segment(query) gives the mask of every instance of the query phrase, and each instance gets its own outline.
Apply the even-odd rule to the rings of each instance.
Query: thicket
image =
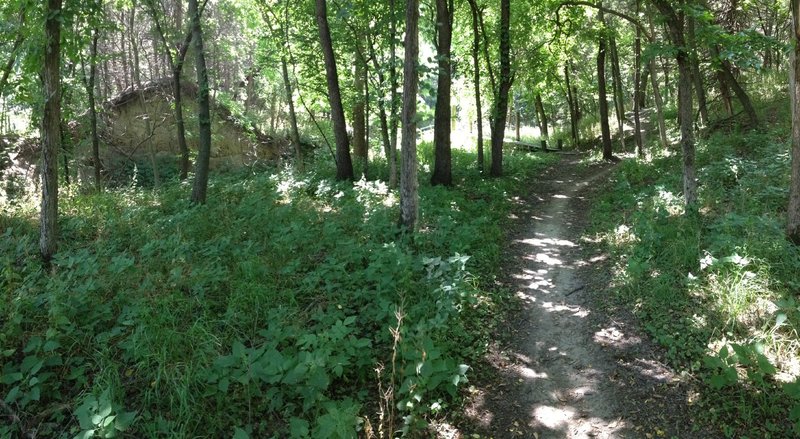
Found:
[[[469,360],[485,351],[492,324],[505,297],[491,289],[513,194],[525,189],[524,181],[553,158],[514,152],[508,158],[506,179],[484,179],[474,168],[474,154],[454,150],[457,188],[421,186],[421,228],[415,236],[397,240],[397,194],[380,181],[333,183],[333,168],[321,159],[306,173],[249,171],[211,178],[210,191],[215,203],[191,207],[185,197],[186,183],[170,183],[155,191],[134,187],[85,196],[73,191],[62,197],[62,247],[53,260],[52,273],[44,272],[38,256],[36,206],[22,204],[0,215],[0,316],[0,390],[6,411],[14,407],[12,423],[0,426],[0,437],[36,432],[43,437],[172,437],[350,437],[357,431],[419,428],[454,400],[456,386],[467,380]],[[422,157],[431,157],[431,145],[424,145]],[[388,169],[375,164],[371,171],[386,174]]]
[[[765,96],[759,112],[766,117],[767,127],[760,131],[741,131],[734,123],[731,129],[716,132],[699,140],[697,159],[700,185],[698,211],[686,214],[681,196],[681,155],[675,150],[653,150],[648,160],[625,160],[615,174],[611,188],[593,209],[594,231],[615,256],[614,286],[618,299],[638,315],[649,333],[666,349],[668,360],[703,389],[692,403],[728,437],[796,437],[800,432],[800,365],[797,358],[800,353],[800,303],[797,298],[800,251],[785,238],[786,205],[789,185],[789,122],[785,110],[789,106],[787,100],[774,97],[782,95],[782,87],[771,97]]]

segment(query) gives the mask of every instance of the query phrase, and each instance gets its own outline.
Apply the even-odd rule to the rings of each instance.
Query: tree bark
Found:
[[[182,182],[187,179],[190,166],[190,154],[186,139],[182,100],[182,72],[186,56],[193,34],[193,25],[190,21],[186,35],[182,42],[177,42],[177,50],[173,53],[159,19],[159,15],[154,3],[151,1],[147,3],[155,26],[165,50],[172,78],[174,106],[174,114],[176,125],[176,132],[179,154],[179,178]],[[183,16],[181,4],[182,0],[177,2],[176,23],[179,28],[180,24],[177,20]],[[198,11],[199,15],[203,11]]]
[[[612,68],[612,84],[614,99],[616,118],[618,126],[618,133],[622,150],[626,151],[625,137],[624,132],[624,97],[618,52],[615,36],[613,34],[609,40],[609,44]]]
[[[576,107],[576,102],[577,96],[573,93],[571,76],[569,63],[565,63],[564,68],[565,85],[567,90],[567,97],[570,115],[571,135],[574,149],[578,147],[579,138],[578,119]]]
[[[641,31],[637,26],[636,31],[636,36],[634,42],[634,85],[635,89],[634,94],[634,135],[638,158],[644,158],[643,144],[644,140],[642,136],[640,110],[641,112],[642,90],[641,75],[642,71],[641,66]],[[636,0],[636,14],[639,15],[640,7],[640,0]]]
[[[698,102],[698,107],[700,119],[700,125],[705,126],[709,123],[709,119],[704,82],[702,73],[700,69],[700,65],[695,33],[695,20],[692,16],[687,19],[687,26],[692,74],[692,78],[694,83],[694,87]]]
[[[787,235],[796,245],[800,245],[800,81],[800,0],[791,0],[790,5],[792,20],[792,33],[791,40],[793,44],[790,53],[790,73],[789,77],[792,120],[792,163],[790,197],[788,210]]]
[[[366,129],[364,92],[365,88],[365,82],[364,73],[365,67],[363,58],[358,51],[356,51],[355,60],[355,68],[353,86],[355,93],[355,98],[353,102],[352,111],[353,119],[352,124],[353,141],[352,139],[353,155],[358,159],[363,160],[367,153]]]
[[[719,64],[718,69],[718,76],[721,82],[725,84],[729,99],[729,90],[732,90],[738,100],[741,104],[749,120],[752,127],[757,127],[759,123],[756,111],[748,95],[744,89],[733,74],[731,65],[728,61],[721,59],[718,47],[712,45],[712,55],[717,59]],[[731,106],[731,114],[732,112],[732,104]]]
[[[540,127],[542,140],[542,144],[546,147],[548,138],[549,138],[548,120],[540,93],[536,93],[534,99],[535,106]]]
[[[336,144],[336,165],[337,171],[336,180],[353,180],[354,174],[350,151],[349,140],[347,135],[345,118],[342,104],[335,58],[328,24],[326,0],[316,0],[316,16],[324,59],[326,71],[326,75],[333,128]]]
[[[95,186],[99,193],[102,189],[102,165],[99,154],[99,142],[97,116],[95,92],[95,86],[97,67],[97,50],[99,35],[99,28],[95,27],[93,31],[90,53],[90,68],[88,80],[86,86],[86,90],[89,102],[90,125],[91,129],[92,145],[92,156],[94,167]]]
[[[296,168],[301,171],[305,168],[304,167],[302,149],[300,143],[300,138],[297,121],[293,97],[293,91],[288,71],[286,56],[283,56],[281,60],[282,66],[282,73],[283,79],[287,102],[289,110],[290,134],[295,151]]]
[[[504,138],[508,103],[508,94],[513,81],[511,74],[510,43],[510,0],[501,0],[500,35],[500,46],[499,50],[500,58],[500,79],[499,89],[496,96],[493,113],[492,134],[492,140],[491,144],[492,152],[492,160],[491,164],[490,175],[494,177],[498,177],[502,176],[503,170],[503,142]]]
[[[60,124],[61,118],[60,50],[60,30],[62,4],[62,0],[48,0],[47,5],[45,24],[45,42],[43,79],[44,103],[41,132],[42,144],[42,197],[40,217],[40,252],[43,262],[48,265],[57,249],[58,233],[58,171],[57,160],[61,142]]]
[[[211,123],[209,89],[209,80],[206,65],[200,15],[197,4],[197,0],[189,0],[188,13],[192,21],[192,39],[194,43],[196,72],[198,85],[198,118],[199,126],[198,155],[195,166],[195,179],[191,197],[191,201],[196,204],[205,204],[206,200],[209,172],[211,145]]]
[[[670,41],[675,48],[675,58],[678,65],[679,78],[678,111],[680,122],[681,142],[683,157],[683,186],[685,203],[688,208],[687,213],[695,208],[697,203],[697,186],[695,166],[695,150],[692,115],[692,93],[691,66],[684,33],[684,24],[673,7],[668,0],[651,0],[664,17],[666,21]]]
[[[437,95],[435,107],[434,126],[434,145],[435,149],[434,166],[431,178],[431,185],[452,185],[451,161],[451,86],[452,82],[451,71],[452,7],[453,0],[436,0],[436,23],[438,30],[437,53],[438,64]]]
[[[648,69],[651,83],[653,90],[653,98],[656,109],[656,113],[659,130],[659,136],[662,147],[666,149],[670,146],[667,138],[663,99],[661,93],[658,80],[655,59],[653,56],[648,63]],[[649,21],[650,33],[654,35],[654,26],[652,16],[648,15],[648,19]]]
[[[398,178],[397,161],[397,154],[398,126],[399,120],[397,112],[398,102],[397,90],[399,85],[397,77],[396,58],[396,40],[397,36],[396,19],[396,0],[390,0],[390,9],[391,13],[390,28],[390,52],[389,75],[390,84],[391,88],[390,93],[389,120],[390,148],[390,153],[387,159],[389,162],[389,187],[393,188],[397,187]]]
[[[604,161],[613,159],[613,153],[609,122],[609,113],[608,108],[605,64],[607,49],[607,44],[605,35],[601,35],[598,42],[597,68],[599,97],[599,108],[601,129],[603,157]],[[602,9],[599,14],[599,20],[601,23],[601,32],[605,32],[605,23]]]
[[[402,157],[400,181],[400,217],[399,224],[404,230],[412,233],[416,230],[419,205],[418,191],[417,148],[416,142],[417,132],[417,110],[416,105],[418,86],[417,66],[419,53],[419,0],[407,0],[406,23],[403,101],[402,118]]]
[[[480,73],[480,62],[479,58],[480,46],[479,17],[480,11],[475,0],[469,0],[472,17],[473,44],[472,47],[473,69],[473,82],[475,90],[476,117],[477,121],[477,165],[480,172],[484,172],[484,156],[483,133],[483,118],[481,102]]]

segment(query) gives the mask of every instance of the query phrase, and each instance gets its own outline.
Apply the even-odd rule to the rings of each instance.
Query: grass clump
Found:
[[[502,298],[488,290],[495,272],[511,197],[521,181],[553,159],[527,154],[511,154],[507,159],[507,179],[484,179],[473,169],[474,155],[454,150],[455,189],[421,187],[421,228],[413,238],[397,239],[397,194],[380,181],[332,182],[332,170],[321,163],[311,167],[317,172],[245,172],[216,177],[210,182],[208,206],[189,206],[187,184],[169,184],[154,192],[133,188],[86,196],[68,192],[62,200],[61,245],[50,272],[43,271],[37,257],[37,223],[34,210],[21,206],[0,214],[0,358],[0,395],[13,422],[0,426],[0,436],[14,436],[34,430],[46,437],[165,437],[351,437],[357,432],[421,429],[426,418],[452,400],[457,385],[466,380],[468,362],[484,349],[493,314]],[[385,164],[372,169],[385,173]]]
[[[665,347],[672,365],[703,380],[705,390],[699,403],[725,434],[731,437],[792,437],[800,432],[800,338],[800,310],[796,297],[800,287],[796,278],[800,270],[800,250],[785,239],[784,228],[789,185],[788,124],[776,123],[765,130],[746,133],[715,134],[698,142],[699,212],[686,214],[682,203],[680,154],[672,151],[659,151],[649,160],[628,160],[620,166],[613,183],[614,187],[596,204],[594,228],[615,256],[615,285],[620,299],[631,305],[653,337]]]

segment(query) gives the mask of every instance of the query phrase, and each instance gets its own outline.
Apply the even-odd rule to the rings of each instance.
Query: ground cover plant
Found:
[[[698,379],[704,389],[693,402],[708,413],[707,418],[729,437],[791,437],[800,432],[800,396],[797,378],[800,373],[798,360],[800,315],[797,299],[800,251],[785,238],[786,205],[789,185],[788,120],[776,116],[789,105],[781,99],[772,99],[759,110],[769,118],[767,127],[759,131],[716,132],[698,142],[699,199],[698,212],[686,212],[681,198],[680,155],[670,150],[656,150],[650,160],[626,160],[615,175],[612,189],[595,205],[593,230],[614,255],[614,288],[620,301],[635,311],[651,335],[666,348],[669,361],[690,379]]]
[[[469,360],[483,351],[495,308],[503,301],[488,289],[496,269],[510,200],[522,181],[554,159],[544,155],[510,154],[506,179],[483,179],[473,167],[474,154],[455,152],[457,189],[421,186],[421,228],[416,237],[398,240],[396,193],[377,180],[335,184],[332,169],[321,165],[306,173],[251,171],[212,178],[209,191],[218,202],[189,208],[183,184],[172,183],[155,192],[132,187],[93,195],[71,194],[63,198],[63,245],[47,273],[37,258],[35,208],[23,204],[0,215],[0,292],[1,391],[5,408],[15,407],[13,422],[0,426],[0,437],[37,432],[41,437],[348,437],[357,429],[362,432],[421,427],[428,416],[452,402],[456,386],[468,379]]]

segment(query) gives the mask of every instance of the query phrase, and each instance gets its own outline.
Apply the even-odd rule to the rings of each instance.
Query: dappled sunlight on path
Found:
[[[510,327],[514,340],[508,350],[496,354],[490,361],[501,378],[489,388],[476,392],[469,412],[479,426],[493,437],[572,438],[656,437],[638,424],[636,414],[643,409],[635,399],[645,401],[657,386],[672,386],[678,379],[654,358],[639,358],[651,353],[641,349],[642,340],[638,335],[628,334],[626,324],[607,319],[589,295],[605,294],[608,276],[592,272],[606,257],[601,254],[588,254],[580,239],[581,228],[586,222],[588,204],[584,198],[588,188],[596,187],[607,177],[611,167],[604,164],[588,170],[571,161],[568,171],[558,171],[559,177],[536,188],[540,201],[533,201],[521,220],[527,224],[514,238],[508,256],[508,268],[505,286],[515,292],[525,307],[520,312],[520,320]]]

